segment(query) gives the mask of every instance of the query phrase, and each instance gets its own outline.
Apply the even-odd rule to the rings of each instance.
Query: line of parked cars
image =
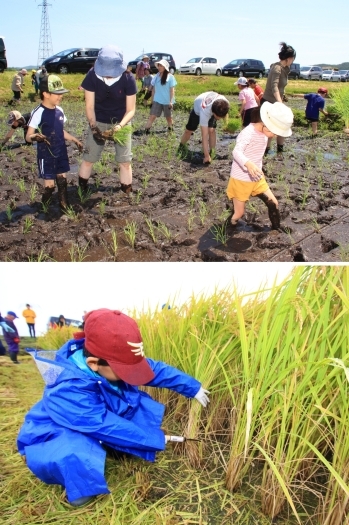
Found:
[[[270,69],[265,69],[263,62],[259,60],[251,59],[235,59],[222,67],[217,58],[207,56],[205,57],[196,57],[192,58],[180,66],[178,70],[179,74],[193,74],[198,76],[211,74],[219,76],[252,77],[261,78],[268,75]],[[47,70],[50,73],[87,72],[94,64],[99,52],[99,48],[72,48],[60,52],[46,59],[42,64]],[[289,78],[294,79],[321,80],[349,82],[349,70],[324,70],[319,66],[301,66],[297,63],[293,63],[290,69]],[[173,57],[170,53],[156,52],[144,53],[128,63],[128,69],[135,73],[137,64],[144,55],[148,55],[151,73],[156,73],[157,69],[155,63],[160,60],[164,59],[168,61],[170,66],[170,71],[173,75],[176,71],[176,65]]]

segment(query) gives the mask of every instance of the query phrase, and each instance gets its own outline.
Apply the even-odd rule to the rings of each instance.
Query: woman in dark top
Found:
[[[121,50],[115,46],[108,45],[101,49],[93,69],[88,72],[81,85],[85,93],[86,116],[89,122],[89,129],[79,175],[79,186],[85,194],[87,190],[87,183],[92,171],[93,164],[99,160],[105,145],[105,140],[103,133],[112,129],[115,134],[129,124],[135,113],[136,97],[137,90],[134,76],[129,72]],[[121,190],[128,195],[132,190],[132,171],[131,162],[132,158],[131,143],[131,130],[129,134],[121,144],[115,141],[115,158],[120,168],[120,174]]]
[[[273,64],[271,64],[269,73],[261,104],[265,101],[272,103],[277,102],[284,102],[285,95],[283,94],[288,81],[288,76],[291,64],[292,64],[296,57],[296,52],[293,47],[288,45],[284,42],[280,42],[281,49],[278,55],[280,60]],[[277,153],[283,153],[284,138],[277,136]],[[272,139],[269,139],[267,148],[266,149],[266,153],[268,153]]]

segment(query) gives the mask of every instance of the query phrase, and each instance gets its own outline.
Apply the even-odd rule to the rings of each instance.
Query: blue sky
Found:
[[[279,282],[288,277],[295,264],[289,263],[167,263],[0,263],[0,311],[3,316],[10,310],[14,311],[17,315],[16,325],[21,335],[28,335],[28,329],[22,315],[26,303],[30,304],[37,313],[37,333],[45,332],[49,317],[63,315],[67,318],[81,320],[84,311],[103,307],[121,310],[125,312],[160,309],[164,303],[169,302],[172,306],[184,304],[191,295],[211,294],[216,289],[226,289],[234,284],[240,293],[257,291],[267,283],[271,286],[275,280]]]
[[[53,48],[54,53],[72,47],[101,47],[107,44],[114,44],[123,49],[126,61],[131,60],[143,52],[162,51],[172,53],[178,66],[193,56],[208,55],[216,57],[223,65],[235,58],[253,58],[262,60],[266,67],[278,59],[279,41],[286,41],[297,50],[297,61],[302,65],[317,63],[339,63],[349,60],[348,37],[349,2],[342,0],[323,1],[295,0],[291,2],[277,2],[269,0],[242,2],[234,2],[226,0],[177,0],[173,3],[156,0],[136,0],[120,2],[113,0],[50,0],[51,5],[48,9]],[[41,19],[41,0],[2,0],[0,27],[0,35],[5,37],[9,67],[21,67],[37,64]]]

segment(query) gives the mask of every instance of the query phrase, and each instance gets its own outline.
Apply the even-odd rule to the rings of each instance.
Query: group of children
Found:
[[[234,84],[238,86],[241,105],[240,112],[244,128],[238,136],[233,153],[233,162],[227,192],[228,198],[233,202],[234,210],[231,220],[232,225],[236,225],[238,220],[243,216],[246,201],[252,196],[258,196],[267,205],[272,228],[279,229],[280,219],[277,200],[266,183],[262,169],[262,161],[266,148],[266,141],[274,136],[285,137],[291,135],[291,128],[293,121],[292,111],[281,102],[273,103],[262,100],[263,92],[254,79],[248,80],[242,76]],[[81,152],[83,145],[79,140],[64,130],[65,115],[60,105],[63,94],[68,92],[57,75],[45,75],[40,84],[40,92],[41,104],[30,113],[22,115],[17,110],[10,113],[8,123],[12,127],[2,142],[3,146],[18,127],[23,127],[27,145],[36,140],[39,176],[44,182],[44,190],[42,200],[44,206],[48,206],[57,183],[60,207],[64,211],[68,207],[66,173],[70,168],[65,140],[74,142]],[[179,155],[185,155],[186,144],[194,132],[200,125],[204,158],[204,163],[210,163],[212,154],[216,146],[216,132],[217,120],[224,118],[229,112],[229,102],[224,96],[214,92],[204,92],[196,98],[178,149]],[[168,63],[163,59],[156,64],[159,72],[154,79],[150,73],[149,57],[145,56],[137,65],[136,78],[141,81],[145,104],[151,97],[152,105],[151,113],[145,128],[146,134],[155,120],[163,112],[172,131],[172,112],[174,101],[174,88],[176,81],[169,71]],[[316,135],[320,111],[326,115],[324,107],[328,89],[321,87],[316,94],[295,95],[307,99],[306,116],[312,127],[313,135]]]

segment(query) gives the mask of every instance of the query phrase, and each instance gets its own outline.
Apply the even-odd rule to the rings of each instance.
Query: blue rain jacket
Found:
[[[27,414],[23,425],[19,433],[17,443],[20,454],[26,456],[27,467],[41,480],[50,484],[59,484],[65,487],[69,501],[85,496],[109,493],[104,475],[106,450],[104,444],[119,451],[129,453],[154,462],[156,452],[165,449],[164,432],[160,429],[165,407],[151,398],[148,394],[122,381],[111,383],[101,376],[91,371],[84,363],[82,352],[84,339],[68,341],[58,352],[30,351],[46,383],[43,398]],[[197,380],[175,368],[164,363],[147,358],[148,362],[155,374],[154,379],[146,386],[164,387],[177,392],[189,398],[193,398],[199,390],[201,385]]]

